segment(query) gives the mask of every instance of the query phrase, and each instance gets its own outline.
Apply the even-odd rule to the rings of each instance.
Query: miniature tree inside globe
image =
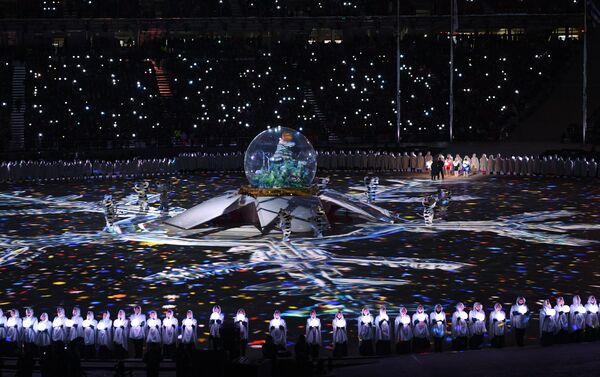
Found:
[[[306,137],[298,131],[283,127],[278,127],[265,130],[253,139],[245,153],[244,166],[246,176],[251,186],[258,188],[306,188],[310,186],[316,173],[316,155],[314,149]]]

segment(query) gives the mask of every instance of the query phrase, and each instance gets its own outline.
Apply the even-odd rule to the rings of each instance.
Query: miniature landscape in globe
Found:
[[[283,127],[277,127],[261,132],[250,144],[246,152],[244,162],[244,170],[251,186],[259,188],[304,188],[310,186],[316,173],[316,155],[314,149],[306,137],[298,131]]]

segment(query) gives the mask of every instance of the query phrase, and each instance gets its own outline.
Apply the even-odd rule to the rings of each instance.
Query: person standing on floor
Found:
[[[456,305],[456,309],[452,316],[452,329],[453,349],[456,351],[465,350],[467,347],[467,341],[469,332],[469,328],[467,322],[468,318],[468,314],[464,310],[464,304],[460,302]]]
[[[489,332],[491,339],[491,345],[495,348],[500,348],[504,347],[504,340],[506,325],[506,317],[505,313],[502,309],[502,305],[499,303],[494,304],[494,310],[490,313],[489,320]]]
[[[521,296],[518,296],[515,303],[511,308],[510,315],[510,320],[511,326],[514,331],[516,343],[521,348],[524,344],[524,340],[525,334],[530,317],[529,309],[527,307],[525,298]]]
[[[482,306],[479,302],[475,302],[472,309],[469,313],[469,332],[471,336],[470,339],[470,349],[480,349],[483,342],[483,335],[487,332],[485,324],[485,313]]]
[[[585,332],[586,336],[586,340],[590,341],[594,341],[598,339],[598,330],[600,326],[599,322],[598,311],[599,308],[595,298],[595,296],[589,296],[587,302],[585,306],[586,312],[586,328]]]
[[[430,319],[431,333],[433,337],[434,341],[434,352],[442,352],[443,348],[443,343],[446,336],[446,329],[447,325],[446,320],[446,314],[443,310],[443,308],[440,304],[436,304],[433,311],[430,314]]]
[[[333,333],[333,356],[338,358],[347,356],[347,343],[348,339],[347,334],[347,324],[342,312],[338,310],[332,323]]]
[[[361,356],[369,356],[373,355],[373,329],[374,325],[373,322],[374,320],[367,307],[364,307],[358,319],[358,330],[359,348],[359,352]]]
[[[540,340],[542,346],[549,346],[553,344],[555,337],[559,330],[557,319],[556,310],[552,308],[550,301],[545,299],[540,310],[539,320],[540,330]]]
[[[406,308],[404,307],[400,307],[399,314],[395,320],[395,333],[396,349],[396,353],[401,354],[406,354],[412,352],[412,347],[413,331],[411,323],[411,318]]]
[[[390,353],[391,329],[389,318],[387,311],[385,306],[382,306],[379,311],[378,315],[375,319],[375,328],[376,350],[376,355],[386,355]]]

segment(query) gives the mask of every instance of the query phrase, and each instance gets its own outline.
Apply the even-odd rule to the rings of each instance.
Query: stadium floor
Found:
[[[244,307],[249,315],[252,340],[262,339],[273,309],[281,309],[288,322],[290,341],[296,338],[310,308],[315,307],[327,328],[337,307],[344,306],[347,319],[356,317],[361,306],[368,304],[373,314],[380,304],[386,303],[391,316],[396,317],[399,306],[406,306],[411,310],[420,302],[429,310],[436,303],[442,303],[450,314],[456,301],[463,301],[468,306],[480,300],[488,310],[496,302],[511,304],[517,295],[524,295],[535,312],[540,308],[534,303],[553,295],[579,295],[598,294],[597,267],[600,236],[600,187],[596,181],[519,177],[489,177],[453,178],[433,184],[424,177],[381,173],[377,204],[398,213],[401,219],[396,225],[364,224],[340,210],[335,215],[331,239],[326,242],[304,239],[291,240],[306,260],[291,262],[291,269],[271,254],[279,252],[241,242],[239,246],[205,247],[193,244],[165,244],[159,236],[164,233],[159,217],[132,226],[133,238],[104,233],[104,216],[97,206],[105,194],[127,201],[134,182],[130,180],[97,180],[7,185],[0,186],[1,308],[33,306],[37,316],[46,310],[52,318],[56,305],[63,305],[69,310],[74,305],[99,311],[108,307],[114,318],[118,309],[141,303],[145,311],[173,307],[180,318],[189,307],[201,324],[207,322],[211,306],[218,302],[228,316],[233,316],[238,307]],[[182,176],[174,185],[171,200],[172,207],[188,208],[212,196],[238,187],[247,181],[242,175],[214,174]],[[445,214],[427,228],[420,216],[420,199],[441,187],[451,190],[453,198]],[[331,188],[357,196],[362,196],[363,173],[337,173],[331,175]],[[356,337],[352,325],[350,337]]]

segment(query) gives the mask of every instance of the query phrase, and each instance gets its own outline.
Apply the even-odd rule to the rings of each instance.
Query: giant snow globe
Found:
[[[245,173],[251,186],[257,188],[306,188],[310,186],[316,174],[316,153],[307,138],[298,131],[283,127],[277,127],[268,129],[257,135],[246,150],[244,162]]]

